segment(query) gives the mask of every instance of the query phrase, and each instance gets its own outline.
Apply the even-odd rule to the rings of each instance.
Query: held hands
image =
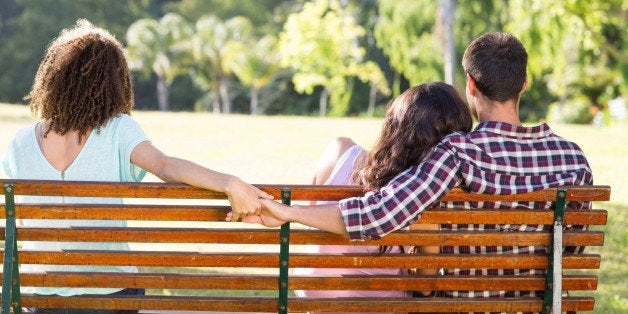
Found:
[[[275,227],[280,226],[286,222],[290,221],[288,214],[291,208],[291,207],[277,202],[269,199],[260,199],[260,201],[262,208],[259,214],[250,216],[242,217],[242,222],[251,223],[258,223],[268,227]],[[229,221],[235,221],[233,218],[235,213],[229,212],[224,220]]]
[[[262,208],[261,200],[267,199],[272,200],[273,196],[268,194],[257,188],[234,177],[231,181],[227,189],[226,193],[232,208],[231,217],[230,221],[236,222],[238,219],[253,215],[259,215]]]

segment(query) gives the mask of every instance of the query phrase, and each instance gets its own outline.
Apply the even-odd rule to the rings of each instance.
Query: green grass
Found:
[[[330,139],[341,135],[351,137],[365,147],[371,147],[380,129],[381,119],[289,117],[256,117],[235,115],[231,116],[214,115],[207,113],[178,113],[134,112],[134,116],[157,147],[168,154],[193,160],[212,169],[234,174],[251,183],[309,183],[312,171],[320,154]],[[628,122],[604,127],[568,125],[552,125],[556,133],[579,144],[586,154],[594,174],[595,184],[611,185],[612,189],[611,202],[596,205],[609,211],[609,224],[603,228],[606,233],[605,247],[601,248],[594,247],[588,248],[587,252],[599,252],[602,256],[601,268],[598,272],[600,281],[596,295],[596,307],[594,313],[628,313],[628,267],[625,263],[628,259],[628,198],[628,181],[625,176],[628,172]],[[4,152],[10,140],[17,129],[32,122],[27,106],[0,105],[0,152]],[[156,177],[148,176],[146,180],[156,181]],[[0,177],[5,177],[0,169]]]

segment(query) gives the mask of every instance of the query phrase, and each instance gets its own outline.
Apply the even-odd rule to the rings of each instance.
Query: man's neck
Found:
[[[476,106],[477,116],[479,122],[491,121],[502,122],[517,126],[522,126],[521,122],[518,115],[518,107],[517,103],[513,101],[505,102],[501,103],[501,102],[484,101]]]

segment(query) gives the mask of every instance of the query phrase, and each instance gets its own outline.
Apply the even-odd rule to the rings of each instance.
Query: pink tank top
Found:
[[[401,291],[345,290],[295,290],[296,295],[302,297],[394,297],[411,297],[411,292],[407,291]],[[339,159],[325,185],[343,185],[352,184],[351,177],[355,163],[360,154],[365,151],[362,147],[355,145],[347,150]],[[352,269],[336,268],[300,268],[295,270],[295,274],[310,275],[361,275],[365,274],[372,275],[399,275],[406,272],[402,269],[380,269],[364,268],[360,269],[356,268]],[[313,253],[361,253],[378,254],[379,250],[379,246],[347,245],[323,245],[319,246],[312,246]],[[394,247],[388,254],[402,253],[399,247]],[[336,202],[319,202],[316,204],[332,204]]]

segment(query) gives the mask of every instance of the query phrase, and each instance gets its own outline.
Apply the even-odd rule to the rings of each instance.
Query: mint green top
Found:
[[[82,149],[72,163],[63,171],[57,170],[47,161],[38,144],[36,134],[36,125],[30,125],[19,130],[7,148],[3,162],[4,170],[8,177],[16,179],[85,181],[103,181],[140,182],[147,172],[130,162],[131,153],[138,144],[148,139],[137,122],[127,115],[123,114],[113,118],[98,131],[94,129],[88,137]],[[82,243],[22,241],[22,250],[130,250],[127,243],[86,242]],[[28,219],[23,221],[25,226],[52,227],[90,226],[107,227],[122,227],[127,225],[125,221]],[[136,267],[114,266],[73,266],[51,265],[26,265],[21,265],[21,272],[62,271],[114,271],[137,272]],[[26,293],[51,294],[66,296],[84,294],[109,294],[120,290],[125,287],[107,289],[55,287],[48,288],[36,287],[26,287],[21,290]],[[122,204],[121,198],[49,197],[19,196],[20,202]]]

